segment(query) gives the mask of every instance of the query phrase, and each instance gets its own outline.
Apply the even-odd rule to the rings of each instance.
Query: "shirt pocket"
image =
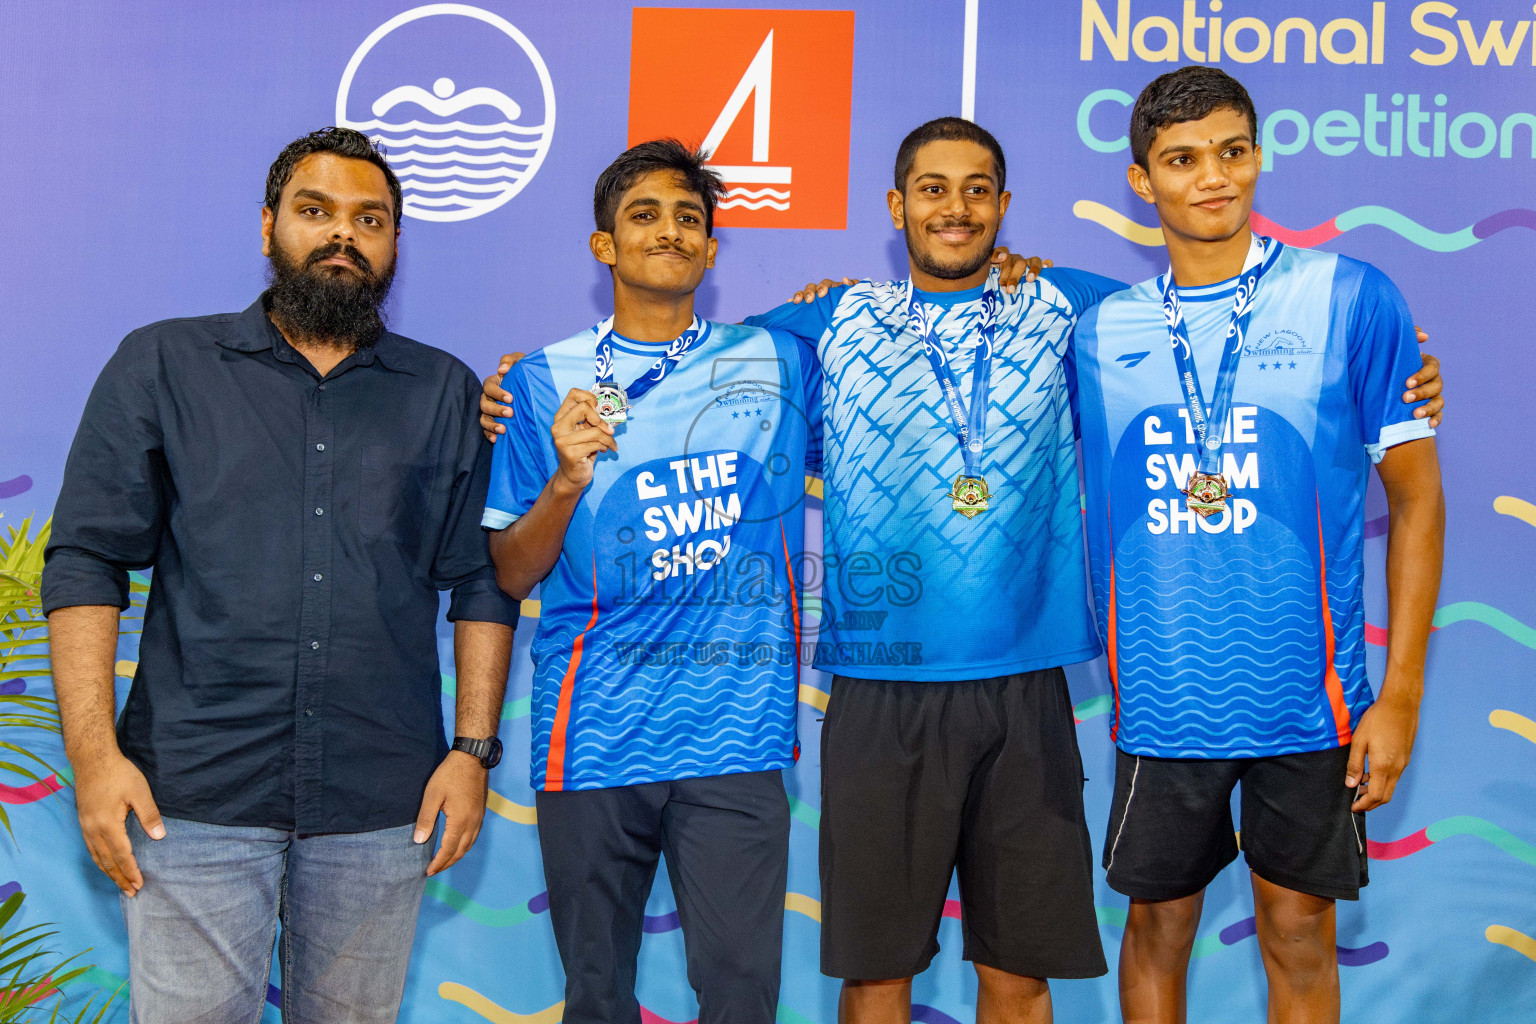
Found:
[[[359,529],[364,539],[371,541],[392,541],[414,552],[420,549],[430,518],[430,501],[434,469],[414,453],[403,453],[391,447],[374,445],[363,447],[360,458]]]

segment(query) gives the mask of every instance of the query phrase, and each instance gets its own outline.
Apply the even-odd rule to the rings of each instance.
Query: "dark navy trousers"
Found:
[[[660,855],[665,854],[684,940],[689,983],[698,996],[700,1024],[774,1024],[778,999],[790,817],[781,771],[768,771],[707,777],[603,789],[536,793],[538,831],[548,891],[550,919],[567,979],[563,1024],[641,1024],[640,1007],[635,995],[637,960],[645,924],[644,912]]]

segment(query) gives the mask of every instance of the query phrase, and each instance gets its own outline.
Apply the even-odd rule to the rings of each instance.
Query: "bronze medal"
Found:
[[[1186,508],[1206,518],[1219,514],[1227,510],[1228,485],[1223,475],[1196,472],[1191,475],[1183,492],[1186,496]]]

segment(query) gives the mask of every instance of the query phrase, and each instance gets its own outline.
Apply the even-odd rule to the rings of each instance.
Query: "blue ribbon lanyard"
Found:
[[[1201,388],[1184,317],[1170,268],[1164,279],[1163,308],[1173,354],[1191,425],[1199,451],[1199,472],[1215,476],[1219,471],[1223,429],[1229,418],[1236,375],[1259,281],[1265,270],[1271,240],[1255,235],[1238,282],[1231,318],[1226,333],[1209,418],[1206,413]]]
[[[628,403],[633,404],[652,390],[673,372],[684,356],[706,332],[705,322],[695,315],[689,329],[668,343],[666,350],[642,375],[623,390]],[[614,359],[612,350],[613,318],[611,317],[592,329],[597,336],[595,363],[595,376],[598,384],[613,384]]]
[[[969,408],[961,401],[959,383],[946,355],[935,337],[929,311],[919,299],[909,277],[906,285],[908,326],[922,339],[923,348],[944,397],[960,447],[966,476],[979,477],[985,439],[991,367],[997,321],[1001,303],[994,283],[995,274],[989,277],[981,299],[981,340],[976,348]]]

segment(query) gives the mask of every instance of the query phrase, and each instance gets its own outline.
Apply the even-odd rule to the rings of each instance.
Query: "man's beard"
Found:
[[[927,230],[909,222],[905,226],[905,237],[909,259],[916,268],[929,276],[943,280],[959,280],[971,276],[983,268],[990,261],[993,244],[983,245],[976,255],[964,258],[963,262],[947,265],[938,262],[931,253],[918,245],[919,235]],[[946,221],[939,227],[981,227],[967,220]]]
[[[287,333],[309,344],[332,346],[352,351],[373,346],[386,328],[381,308],[390,290],[396,267],[394,260],[383,273],[376,273],[370,261],[356,247],[336,241],[317,247],[299,264],[274,239],[271,248],[269,276],[269,315]],[[352,260],[360,275],[339,267],[319,266],[320,262],[339,254]]]

